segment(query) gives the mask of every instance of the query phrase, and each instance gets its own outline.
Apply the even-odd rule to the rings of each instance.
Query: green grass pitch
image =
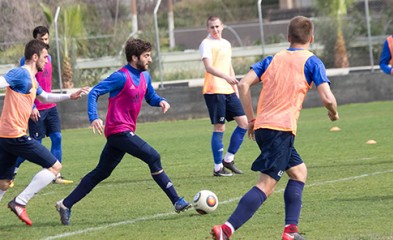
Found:
[[[71,185],[50,185],[35,196],[27,206],[28,213],[33,222],[33,227],[26,226],[7,209],[7,202],[20,193],[40,168],[28,162],[23,164],[16,178],[15,187],[7,192],[0,203],[0,239],[92,239],[96,240],[115,239],[150,240],[210,239],[209,232],[213,225],[225,222],[236,206],[241,196],[255,184],[258,174],[250,170],[250,165],[259,152],[256,143],[246,138],[236,157],[237,164],[246,174],[225,178],[212,177],[213,163],[210,148],[211,122],[207,119],[139,124],[136,132],[160,153],[164,169],[172,180],[179,194],[190,201],[199,190],[208,189],[216,193],[220,203],[216,211],[207,215],[199,215],[193,209],[179,214],[174,213],[172,204],[151,178],[147,166],[139,160],[127,155],[112,174],[72,209],[71,226],[62,226],[54,206],[55,202],[69,194],[84,175],[96,166],[105,141],[103,136],[94,135],[90,129],[63,130],[63,176],[76,182]],[[295,145],[308,167],[309,175],[303,198],[303,207],[299,227],[305,238],[313,240],[355,240],[393,239],[392,220],[393,204],[393,101],[339,106],[340,121],[331,123],[324,108],[304,109],[301,114]],[[275,192],[251,219],[233,235],[233,239],[280,239],[284,222],[283,190],[288,177],[284,177],[278,184]],[[231,122],[227,127],[223,142],[227,148],[231,132],[235,125]],[[329,132],[334,125],[342,129],[338,132]],[[370,139],[378,141],[374,146],[365,144]],[[49,146],[49,140],[45,139],[44,144]]]

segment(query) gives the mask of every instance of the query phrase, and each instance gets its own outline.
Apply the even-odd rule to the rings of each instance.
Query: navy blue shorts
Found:
[[[279,131],[267,129],[257,129],[255,132],[255,138],[258,145],[261,151],[261,153],[258,157],[253,163],[251,169],[254,171],[259,171],[272,177],[277,181],[279,181],[286,170],[290,168],[298,165],[304,162],[294,147],[294,141],[295,137],[291,132]]]
[[[38,141],[27,136],[23,136],[18,138],[0,138],[0,179],[12,179],[13,177],[14,169],[16,164],[16,160],[19,156],[43,167],[44,168],[48,168],[53,166],[57,160],[50,152],[49,150]]]
[[[204,94],[205,101],[209,112],[210,119],[212,124],[224,124],[225,120],[232,121],[236,117],[245,115],[243,108],[241,104],[240,100],[235,93],[231,94]]]
[[[50,136],[48,135],[55,132],[59,132],[61,131],[59,114],[58,115],[57,107],[55,107],[48,109],[39,111],[40,115],[38,122],[34,122],[33,120],[29,119],[29,123],[28,125],[29,131],[29,135],[33,138],[38,140],[41,139],[45,138],[45,136]]]

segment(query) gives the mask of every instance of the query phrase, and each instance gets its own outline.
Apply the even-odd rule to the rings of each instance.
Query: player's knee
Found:
[[[60,172],[62,168],[62,164],[58,161],[57,161],[49,168],[47,169],[50,171],[54,174],[56,175]]]
[[[61,144],[62,138],[62,136],[60,132],[55,132],[50,134],[50,138],[53,144]]]
[[[5,191],[7,191],[10,186],[10,185],[12,181],[12,180],[5,179],[1,179],[0,182],[0,190]]]
[[[148,163],[150,170],[152,173],[157,172],[161,170],[162,170],[161,160],[160,155],[158,152],[153,152],[155,153],[151,154],[149,163]]]

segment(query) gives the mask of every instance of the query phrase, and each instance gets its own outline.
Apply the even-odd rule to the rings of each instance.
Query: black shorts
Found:
[[[46,147],[36,140],[27,136],[23,136],[18,138],[0,138],[0,179],[12,179],[16,163],[16,159],[19,157],[26,159],[43,167],[43,168],[47,168],[51,167],[56,163],[57,159],[50,152]]]
[[[224,124],[225,120],[232,121],[236,117],[245,115],[243,108],[241,104],[240,100],[235,93],[231,94],[204,94],[204,98],[209,112],[210,119],[212,124]]]
[[[253,163],[251,169],[254,171],[259,171],[272,177],[277,181],[279,181],[286,170],[290,168],[298,165],[304,162],[294,147],[294,141],[295,137],[291,132],[271,130],[269,129],[257,129],[255,132],[255,138],[258,145],[261,151],[261,153],[258,157]]]
[[[28,125],[29,131],[29,135],[33,138],[38,140],[41,139],[45,138],[45,136],[50,136],[48,135],[55,132],[59,132],[61,131],[60,122],[60,118],[56,106],[49,109],[39,111],[40,115],[38,122],[34,122],[33,120],[29,119],[29,123]]]

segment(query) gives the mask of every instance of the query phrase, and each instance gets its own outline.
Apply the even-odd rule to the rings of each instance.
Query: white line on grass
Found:
[[[166,213],[163,213],[142,217],[125,221],[118,222],[105,225],[98,227],[93,227],[80,230],[76,231],[68,232],[56,235],[43,238],[43,240],[49,240],[58,239],[81,234],[84,234],[88,232],[99,231],[105,229],[119,226],[124,225],[133,224],[138,222],[151,220],[176,214],[175,212],[170,212]],[[385,170],[387,171],[382,171],[350,177],[333,180],[313,183],[314,184],[307,184],[306,187],[320,186],[322,185],[331,184],[359,179],[372,176],[388,173],[393,173],[393,170]],[[220,204],[225,204],[233,202],[238,200],[242,197],[233,198],[225,201],[220,202]],[[275,193],[282,192],[284,191],[284,189],[280,189],[275,191]]]

